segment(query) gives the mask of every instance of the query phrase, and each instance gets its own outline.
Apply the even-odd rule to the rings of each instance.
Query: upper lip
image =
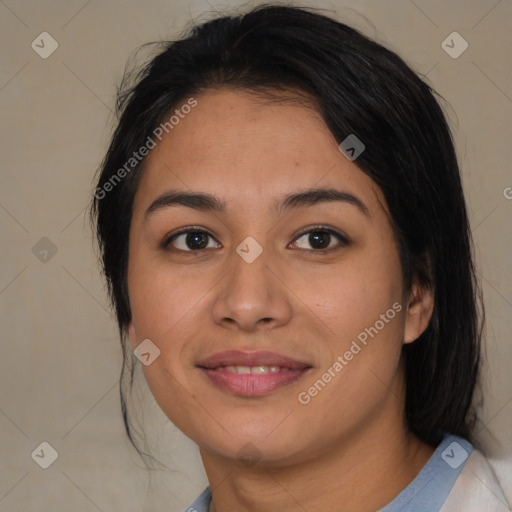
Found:
[[[216,353],[200,361],[197,366],[208,369],[211,369],[223,366],[247,366],[251,367],[260,366],[275,366],[286,367],[295,370],[310,369],[311,365],[280,354],[267,351],[256,351],[250,352],[235,350],[230,350]]]

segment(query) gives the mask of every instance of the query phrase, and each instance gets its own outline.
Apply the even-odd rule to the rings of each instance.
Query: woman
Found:
[[[392,511],[510,510],[488,463],[472,444],[475,415],[472,403],[479,370],[481,326],[468,220],[450,131],[432,90],[395,54],[339,22],[304,9],[266,5],[239,17],[220,17],[195,28],[184,39],[167,44],[142,72],[133,88],[120,94],[120,119],[99,175],[92,212],[102,253],[103,267],[117,316],[125,357],[123,383],[139,359],[152,395],[168,418],[198,445],[210,485],[187,510],[202,512],[308,510]],[[132,439],[132,429],[122,395],[127,433]]]

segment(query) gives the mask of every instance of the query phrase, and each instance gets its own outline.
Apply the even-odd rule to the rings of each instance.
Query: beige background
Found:
[[[154,432],[161,434],[162,459],[171,470],[155,473],[149,486],[145,470],[125,438],[120,413],[117,384],[121,355],[115,327],[97,268],[91,234],[84,214],[92,188],[92,177],[105,150],[113,122],[114,94],[131,51],[143,43],[176,36],[190,20],[204,20],[210,7],[203,1],[41,1],[1,0],[0,5],[0,93],[1,123],[0,226],[2,241],[0,276],[2,355],[0,363],[0,511],[182,511],[205,486],[206,480],[194,445],[172,427],[147,394],[144,403]],[[415,70],[423,74],[448,102],[445,106],[455,133],[475,238],[487,309],[487,368],[485,382],[486,399],[480,433],[512,504],[512,341],[511,221],[512,217],[511,128],[512,98],[512,2],[508,0],[413,0],[346,1],[305,3],[331,9],[331,14],[395,49]],[[31,452],[44,440],[58,451],[58,459],[45,471],[32,460]],[[44,60],[31,48],[31,42],[46,30],[59,44],[56,52]],[[440,47],[443,40],[457,30],[470,46],[455,60]],[[58,251],[45,262],[34,255],[33,248],[43,236],[51,240]],[[243,3],[209,1],[214,9]]]

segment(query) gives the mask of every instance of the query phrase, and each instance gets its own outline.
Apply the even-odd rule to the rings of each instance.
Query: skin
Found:
[[[149,153],[135,200],[130,232],[128,282],[132,319],[128,331],[133,348],[148,337],[162,352],[149,366],[143,366],[146,380],[159,406],[172,422],[198,444],[213,496],[212,511],[225,512],[236,510],[267,512],[287,510],[368,512],[383,507],[413,480],[434,450],[409,433],[403,419],[404,391],[402,344],[413,342],[426,328],[432,312],[432,291],[416,286],[404,291],[399,256],[381,189],[342,153],[324,122],[312,107],[296,102],[270,103],[245,92],[222,89],[197,95],[198,105]],[[226,349],[275,351],[312,365],[306,376],[265,396],[249,398],[231,395],[215,387],[196,365],[200,359]],[[306,406],[296,397],[315,383],[366,327],[372,326],[396,302],[404,307]],[[368,216],[347,202],[325,201],[278,213],[272,206],[286,195],[318,187],[334,188],[354,194],[367,208]],[[226,203],[225,212],[203,211],[180,205],[169,206],[144,215],[151,203],[166,191],[175,190],[213,194]],[[324,244],[333,250],[322,254],[300,230],[318,225],[343,233],[351,243],[343,246],[334,235]],[[171,235],[188,226],[210,232],[207,249],[193,251],[182,235],[165,249],[160,245]],[[255,239],[264,251],[250,264],[236,253],[236,248],[248,235]],[[255,460],[242,460],[249,442]]]

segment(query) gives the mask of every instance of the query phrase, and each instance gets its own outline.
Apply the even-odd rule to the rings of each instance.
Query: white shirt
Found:
[[[376,512],[506,512],[512,510],[491,467],[483,455],[466,440],[452,435],[445,435],[438,447],[414,480],[387,505]],[[208,486],[184,512],[207,512],[211,501],[211,491]]]

